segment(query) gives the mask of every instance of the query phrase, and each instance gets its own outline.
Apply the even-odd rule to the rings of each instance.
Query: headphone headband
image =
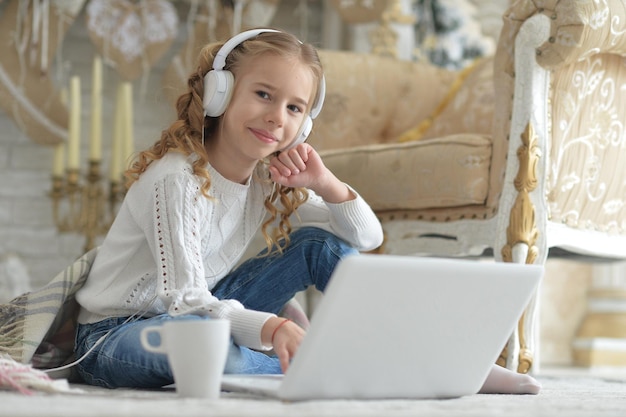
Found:
[[[227,41],[223,45],[217,53],[214,59],[213,64],[213,70],[223,70],[225,66],[225,62],[228,55],[240,44],[247,40],[255,37],[262,33],[269,32],[279,32],[278,30],[268,29],[254,29],[242,32],[234,36]]]

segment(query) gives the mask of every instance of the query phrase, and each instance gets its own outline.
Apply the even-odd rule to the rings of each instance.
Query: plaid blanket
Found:
[[[79,307],[74,296],[84,283],[97,253],[97,247],[82,256],[42,288],[20,295],[6,304],[0,305],[0,356],[9,356],[15,361],[26,364],[30,363],[35,368],[54,368],[69,362],[73,357],[76,322]]]

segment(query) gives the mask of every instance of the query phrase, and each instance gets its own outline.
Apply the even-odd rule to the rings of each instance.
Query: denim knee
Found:
[[[315,227],[305,227],[294,231],[290,236],[292,246],[304,242],[308,242],[321,244],[320,250],[327,250],[339,259],[352,254],[357,254],[358,252],[355,248],[331,232]]]
[[[308,227],[297,230],[293,233],[290,248],[296,252],[301,252],[310,276],[313,280],[312,284],[319,290],[323,292],[334,270],[341,259],[349,256],[358,254],[357,250],[346,242],[332,233],[322,229],[312,227]]]

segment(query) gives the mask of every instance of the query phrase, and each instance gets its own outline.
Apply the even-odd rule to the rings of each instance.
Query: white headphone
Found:
[[[227,57],[233,49],[246,40],[253,38],[264,32],[280,32],[272,29],[253,29],[238,34],[231,38],[223,45],[214,58],[213,69],[207,72],[204,78],[204,90],[203,105],[205,116],[218,117],[224,113],[232,95],[234,80],[232,72],[223,69]],[[323,104],[326,90],[324,76],[319,83],[317,98],[309,113],[305,118],[296,136],[296,140],[290,145],[290,148],[295,146],[305,141],[312,129],[313,125],[313,120],[320,114]]]

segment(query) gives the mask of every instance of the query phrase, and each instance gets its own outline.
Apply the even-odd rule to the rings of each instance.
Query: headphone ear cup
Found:
[[[233,75],[230,71],[224,70],[212,70],[207,72],[204,78],[204,87],[203,106],[205,114],[212,117],[217,117],[223,114],[231,98],[233,89],[234,79]]]
[[[287,148],[284,150],[290,149],[304,142],[307,138],[311,131],[313,126],[313,122],[311,117],[307,116],[304,120],[297,134],[293,143]]]

